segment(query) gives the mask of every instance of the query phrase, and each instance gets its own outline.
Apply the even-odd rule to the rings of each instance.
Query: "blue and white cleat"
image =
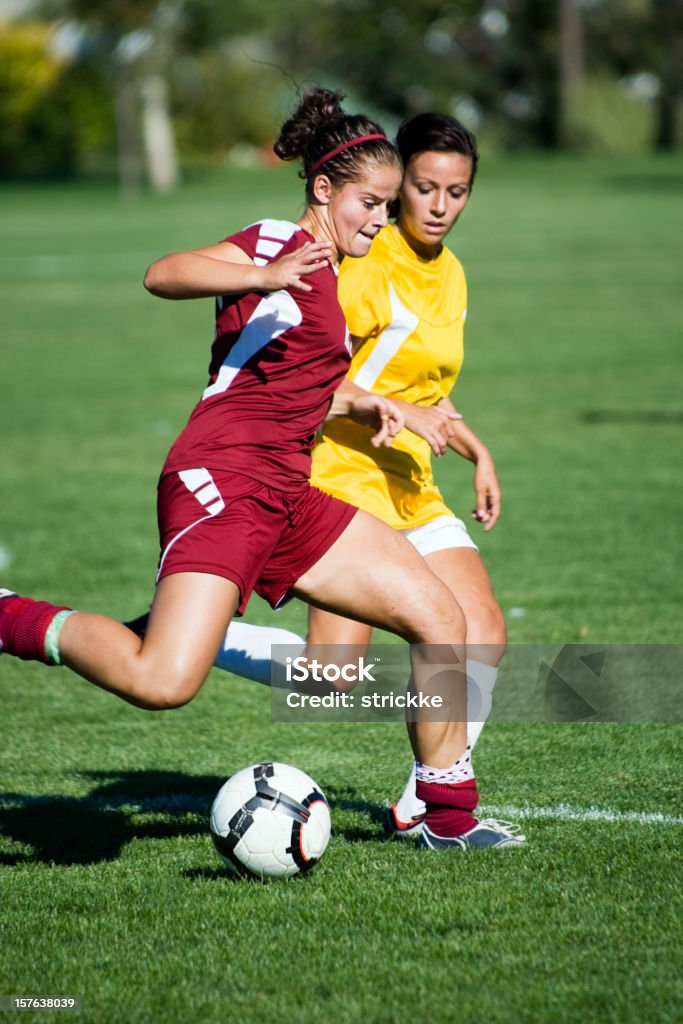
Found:
[[[384,838],[391,839],[397,837],[416,836],[421,833],[424,825],[425,818],[425,814],[418,815],[414,816],[406,822],[402,821],[398,816],[396,811],[397,805],[393,803],[385,814],[383,822],[383,832]]]
[[[526,836],[521,833],[521,826],[511,822],[492,819],[486,819],[478,822],[472,829],[462,835],[451,837],[442,837],[431,832],[426,823],[423,827],[417,844],[419,848],[435,850],[480,848],[491,847],[519,847],[526,844]]]

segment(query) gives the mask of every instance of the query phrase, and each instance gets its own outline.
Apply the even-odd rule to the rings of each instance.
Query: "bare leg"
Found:
[[[309,607],[307,640],[312,645],[319,645],[350,644],[366,650],[371,640],[372,628],[363,622],[346,618],[340,615],[311,606]]]
[[[503,656],[506,639],[506,629],[504,617],[495,597],[489,575],[478,552],[471,548],[450,548],[427,554],[425,559],[433,573],[443,581],[457,600],[465,615],[467,632],[468,656],[492,666],[497,666]]]
[[[490,578],[479,554],[473,548],[447,548],[426,555],[425,560],[435,574],[445,583],[460,605],[465,615],[467,631],[468,706],[468,743],[474,749],[490,710],[497,666],[505,650],[506,632],[504,618],[495,598]],[[415,766],[413,765],[402,794],[394,806],[393,829],[400,833],[402,822],[407,824],[406,835],[412,831],[410,823],[425,813],[425,803],[415,795]]]
[[[439,676],[443,674],[446,657],[451,671],[451,697],[464,707],[465,678],[464,661],[465,622],[459,606],[446,586],[434,576],[423,559],[406,539],[362,510],[356,515],[342,535],[318,562],[296,582],[294,593],[314,606],[394,632],[416,647],[413,653],[414,687],[419,692],[430,689],[434,673],[429,646],[438,645]],[[466,721],[419,721],[411,729],[411,742],[417,759],[437,768],[449,768],[464,752],[466,745]]]
[[[150,709],[178,707],[192,699],[208,674],[229,622],[239,603],[239,590],[234,583],[221,577],[200,573],[180,573],[163,578],[157,587],[146,635],[143,641],[120,623],[103,616],[82,612],[73,613],[65,622],[60,635],[61,662],[86,679],[139,707]]]
[[[342,664],[365,656],[372,637],[372,628],[368,625],[310,605],[308,616],[308,628],[306,652],[309,658],[316,659],[327,664]],[[334,684],[334,689],[341,691],[351,691],[357,683],[347,681],[340,677]]]

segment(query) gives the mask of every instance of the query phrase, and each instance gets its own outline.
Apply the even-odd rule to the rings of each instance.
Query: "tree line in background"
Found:
[[[146,182],[161,190],[177,184],[179,158],[265,154],[272,141],[274,126],[291,111],[298,91],[316,82],[350,93],[349,108],[369,110],[392,130],[402,118],[429,108],[455,114],[491,149],[612,150],[674,149],[680,142],[679,114],[683,92],[683,0],[373,0],[97,0],[44,0],[28,5],[22,16],[0,24],[0,176],[80,174],[115,161],[124,192],[135,192]]]

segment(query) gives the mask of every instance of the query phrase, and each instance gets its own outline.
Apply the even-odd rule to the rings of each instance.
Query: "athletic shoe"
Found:
[[[393,804],[386,812],[383,822],[383,834],[385,838],[390,839],[395,837],[414,836],[421,834],[425,819],[425,814],[413,816],[408,822],[403,822],[398,816],[396,810],[397,805]]]
[[[526,836],[521,833],[521,827],[515,823],[493,819],[486,819],[478,822],[472,829],[461,835],[452,837],[444,837],[434,834],[425,823],[418,841],[418,847],[433,850],[460,849],[509,846],[514,847],[523,846],[526,842]]]

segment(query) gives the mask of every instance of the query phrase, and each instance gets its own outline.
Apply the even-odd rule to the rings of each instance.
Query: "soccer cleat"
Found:
[[[521,827],[515,823],[493,819],[485,819],[477,823],[473,828],[461,835],[450,837],[444,837],[434,834],[425,823],[417,844],[419,848],[435,850],[480,848],[509,846],[514,847],[523,846],[526,842],[526,836],[521,833]]]
[[[414,836],[418,835],[422,830],[425,819],[425,814],[413,816],[408,822],[403,822],[398,816],[396,811],[397,805],[394,804],[386,811],[383,822],[383,834],[385,838],[390,839],[395,837]]]

